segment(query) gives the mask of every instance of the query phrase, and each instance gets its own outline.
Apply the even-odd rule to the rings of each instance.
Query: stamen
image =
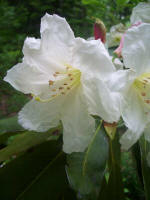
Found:
[[[50,80],[49,81],[49,85],[53,85],[54,83],[54,81]]]
[[[141,93],[142,96],[146,96],[146,93],[144,92]]]
[[[42,102],[48,102],[52,100],[52,99],[61,95],[65,95],[71,91],[69,90],[71,90],[76,87],[80,84],[80,80],[81,74],[80,70],[76,69],[69,65],[66,65],[67,72],[66,70],[62,71],[61,72],[57,71],[53,74],[54,77],[58,77],[53,80],[49,80],[48,83],[51,87],[48,89],[50,89],[49,96],[47,99],[44,99],[39,96],[36,96],[34,95],[35,100]]]
[[[63,87],[59,87],[59,90],[65,89]]]
[[[150,100],[145,100],[145,103],[149,104],[150,102]]]

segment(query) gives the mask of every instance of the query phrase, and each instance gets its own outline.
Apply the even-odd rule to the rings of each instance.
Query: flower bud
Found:
[[[96,20],[94,26],[94,34],[95,40],[100,39],[101,39],[101,40],[104,44],[106,41],[106,28],[104,24],[100,19],[96,18]]]

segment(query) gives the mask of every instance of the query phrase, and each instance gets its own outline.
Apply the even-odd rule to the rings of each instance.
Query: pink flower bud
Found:
[[[95,40],[100,39],[101,39],[101,40],[104,44],[106,41],[106,29],[104,23],[99,19],[97,17],[94,25],[94,34]]]

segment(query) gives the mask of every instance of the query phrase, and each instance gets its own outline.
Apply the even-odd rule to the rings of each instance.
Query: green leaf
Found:
[[[109,164],[108,164],[110,176],[109,177],[107,185],[106,192],[107,199],[116,200],[124,200],[124,196],[123,185],[121,171],[121,153],[119,141],[119,135],[117,131],[115,137],[112,141],[110,138],[109,143],[110,150],[109,153]]]
[[[108,144],[104,129],[101,124],[100,122],[95,132],[87,149],[84,153],[71,153],[73,154],[67,156],[68,165],[66,169],[67,169],[68,178],[71,186],[75,190],[79,193],[81,197],[85,195],[91,194],[91,199],[96,199],[103,177],[106,165],[106,163],[108,156]]]
[[[60,198],[63,199],[63,197],[71,196],[74,197],[74,193],[69,189],[66,176],[65,169],[65,154],[61,150],[62,146],[62,142],[59,140],[55,141],[49,141],[39,145],[34,148],[28,152],[12,161],[2,168],[0,170],[1,183],[0,192],[1,199],[6,200],[27,200],[32,199],[41,200],[50,200],[48,199],[56,200]]]
[[[21,127],[18,123],[18,121],[17,116],[12,117],[8,118],[7,118],[0,120],[0,135],[1,135],[8,132],[16,132],[25,130],[22,128],[24,127]]]
[[[146,200],[149,200],[150,198],[150,165],[149,167],[147,157],[150,151],[150,143],[145,140],[144,136],[142,136],[140,140],[140,144],[141,156],[141,161],[142,169],[143,179],[145,192]]]
[[[17,116],[15,116],[13,117],[7,118],[0,120],[0,144],[4,144],[8,141],[6,140],[11,136],[15,136],[13,135],[19,134],[23,131],[25,130],[18,124]]]
[[[14,137],[14,138],[10,144],[4,148],[0,150],[0,162],[11,158],[13,155],[17,155],[22,152],[23,152],[32,147],[46,141],[47,140],[52,139],[56,139],[60,136],[56,135],[52,135],[60,129],[56,128],[58,129],[54,128],[56,129],[51,129],[50,131],[42,133],[32,132],[28,132],[30,131],[25,132]]]
[[[134,161],[136,167],[136,171],[137,173],[138,179],[140,182],[142,186],[143,187],[144,187],[143,178],[142,171],[141,156],[141,152],[139,142],[138,142],[132,146],[131,150]]]

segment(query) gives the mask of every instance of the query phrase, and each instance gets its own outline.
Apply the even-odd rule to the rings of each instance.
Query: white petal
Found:
[[[89,112],[94,115],[98,115],[99,116],[106,121],[112,123],[112,122],[116,122],[119,120],[120,116],[120,105],[119,107],[120,101],[120,97],[117,93],[110,91],[106,84],[98,77],[95,76],[94,78],[90,76],[88,76],[83,82],[83,88],[84,94],[87,100]]]
[[[50,75],[54,74],[56,71],[60,71],[65,67],[62,64],[58,63],[58,61],[52,57],[51,58],[48,52],[43,50],[41,46],[41,41],[42,40],[38,39],[27,37],[24,43],[23,50],[24,57],[23,60],[30,65],[34,65],[35,66],[42,71],[43,71],[49,74]]]
[[[142,133],[142,132],[139,131],[135,132],[132,131],[128,129],[123,135],[120,140],[122,150],[123,149],[124,150],[128,150],[131,146],[137,142],[140,137]]]
[[[62,104],[61,99],[55,99],[54,101],[46,102],[48,103],[43,103],[36,101],[33,100],[26,104],[23,108],[19,113],[19,122],[25,129],[32,130],[40,132],[42,132],[46,131],[51,128],[55,127],[59,124],[60,116],[60,108]]]
[[[119,92],[123,94],[128,91],[131,85],[136,77],[136,73],[131,70],[119,70],[115,72],[111,74],[111,75],[107,81],[107,84],[111,91]]]
[[[16,89],[26,94],[31,93],[32,93],[36,95],[40,95],[43,91],[49,87],[48,80],[49,82],[49,74],[47,74],[42,71],[34,66],[26,64],[27,63],[20,63],[16,65],[8,71],[6,77],[3,79],[8,82]]]
[[[63,140],[64,142],[63,149],[66,153],[79,152],[83,152],[88,145],[91,138],[94,132],[95,124],[95,120],[89,115],[86,104],[85,99],[84,101],[83,97],[79,87],[73,91],[74,93],[69,94],[67,98],[67,103],[65,103],[63,110],[62,120],[64,132],[63,130]]]
[[[143,106],[140,98],[136,92],[133,88],[131,88],[125,98],[125,103],[122,107],[122,116],[125,122],[127,127],[131,130],[135,132],[142,132],[144,129],[147,122],[147,116],[144,111],[144,104]]]
[[[113,63],[114,63],[115,66],[117,70],[119,70],[123,69],[123,63],[117,58],[115,58]]]
[[[133,88],[131,88],[126,96],[124,105],[122,105],[122,116],[124,121],[126,125],[129,129],[122,137],[121,139],[121,143],[123,148],[126,149],[130,148],[139,138],[143,132],[146,126],[147,122],[147,116],[144,111],[144,106],[143,108],[142,103],[139,96],[136,93]]]
[[[134,24],[137,22],[141,21],[146,23],[150,23],[150,2],[148,3],[144,2],[140,2],[137,6],[133,8],[131,17],[130,18],[131,23]]]
[[[140,75],[141,73],[150,72],[150,47],[149,43],[150,39],[150,24],[142,24],[137,27],[135,26],[128,30],[125,35],[124,41],[124,45],[122,50],[122,54],[124,61],[125,65],[127,68],[131,68],[137,72],[137,75]]]
[[[42,44],[41,44],[43,49],[47,54],[47,56],[51,57],[55,60],[56,60],[60,63],[65,64],[70,63],[71,53],[71,48],[73,44],[74,40],[74,35],[69,25],[64,18],[60,17],[57,15],[52,15],[46,14],[41,20],[41,39]]]
[[[73,62],[72,60],[73,65],[75,68],[79,68],[83,73],[84,74],[92,74],[94,77],[96,73],[97,74],[102,78],[100,79],[104,79],[114,71],[115,71],[115,68],[108,53],[103,44],[100,40],[95,40],[87,41],[83,39],[79,38],[76,38],[75,43],[73,50]]]

